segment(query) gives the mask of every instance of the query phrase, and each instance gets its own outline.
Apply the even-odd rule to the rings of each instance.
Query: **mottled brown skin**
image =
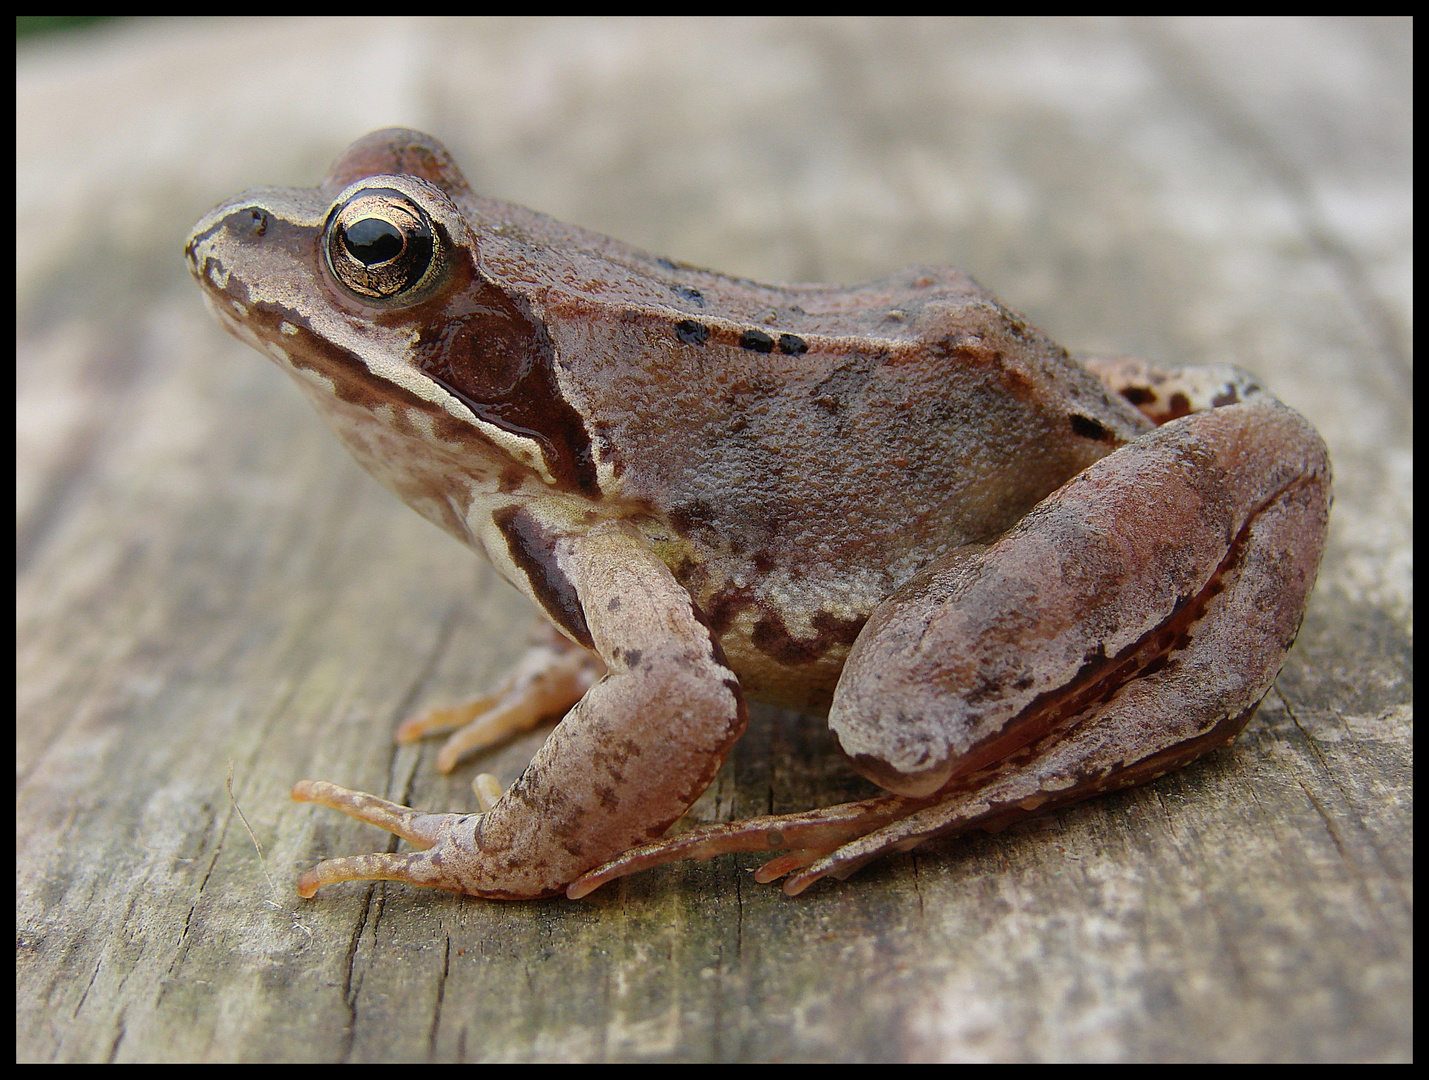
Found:
[[[573,644],[551,648],[473,710],[436,712],[403,725],[403,738],[456,727],[443,766],[549,711],[570,710],[519,781],[483,815],[431,815],[306,780],[293,792],[395,831],[426,851],[331,860],[303,878],[300,891],[351,878],[386,877],[497,898],[583,893],[613,876],[672,858],[760,848],[792,851],[765,867],[791,890],[927,836],[994,823],[1152,777],[1233,737],[1271,683],[1298,626],[1322,548],[1330,479],[1323,444],[1304,421],[1234,370],[1165,372],[1131,360],[1077,361],[957,270],[919,266],[859,287],[764,285],[688,267],[471,191],[442,146],[420,133],[389,129],[353,144],[317,189],[255,189],[215,209],[196,226],[187,249],[193,271],[223,324],[288,369],[357,459],[414,508],[487,556]],[[895,793],[880,800],[657,839],[710,781],[745,722],[745,694],[828,714],[853,766]]]

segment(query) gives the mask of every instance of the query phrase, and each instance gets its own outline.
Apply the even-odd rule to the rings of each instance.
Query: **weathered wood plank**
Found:
[[[17,88],[17,1057],[21,1060],[1406,1060],[1412,1055],[1411,294],[1411,25],[1404,21],[1152,22],[346,22],[125,25],[20,53]],[[529,617],[519,596],[361,474],[278,373],[213,327],[181,265],[180,238],[201,210],[247,185],[312,183],[351,137],[400,121],[446,138],[478,188],[698,264],[768,279],[859,280],[914,261],[959,263],[1070,347],[1186,362],[1234,360],[1255,371],[1326,434],[1338,477],[1331,548],[1297,648],[1263,710],[1236,744],[1178,775],[999,834],[929,846],[790,901],[735,859],[657,869],[575,903],[488,904],[394,885],[348,884],[299,902],[292,882],[314,859],[382,844],[374,830],[286,799],[292,780],[316,775],[433,808],[470,808],[469,769],[438,777],[432,747],[393,747],[391,728],[416,706],[480,689],[517,653]],[[863,794],[817,721],[764,709],[694,817],[709,820],[805,807]],[[481,761],[509,783],[539,741],[539,733]]]

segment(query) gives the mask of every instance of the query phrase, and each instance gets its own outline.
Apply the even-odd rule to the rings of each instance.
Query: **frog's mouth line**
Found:
[[[515,424],[497,410],[474,401],[443,379],[405,363],[383,362],[375,365],[354,350],[328,340],[313,328],[311,319],[269,302],[253,301],[247,287],[231,275],[206,280],[195,264],[194,273],[205,286],[203,295],[224,326],[239,339],[256,347],[301,384],[311,383],[316,391],[310,395],[321,414],[328,399],[335,399],[372,417],[375,422],[416,440],[436,439],[451,446],[455,457],[504,460],[538,478],[544,488],[571,488],[554,466],[564,458],[545,433]],[[414,412],[425,418],[425,427],[412,420]],[[594,468],[591,464],[589,485],[594,487]],[[205,268],[215,264],[206,258]]]

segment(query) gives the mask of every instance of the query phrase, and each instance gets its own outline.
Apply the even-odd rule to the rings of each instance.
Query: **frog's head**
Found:
[[[292,375],[353,453],[375,476],[420,512],[468,543],[473,541],[472,504],[491,494],[537,489],[593,499],[598,487],[584,424],[555,388],[552,347],[543,325],[524,302],[494,285],[481,271],[477,237],[461,206],[471,189],[444,147],[428,135],[392,128],[365,137],[345,151],[318,188],[252,188],[211,211],[195,225],[185,251],[208,304],[231,333],[262,351]]]

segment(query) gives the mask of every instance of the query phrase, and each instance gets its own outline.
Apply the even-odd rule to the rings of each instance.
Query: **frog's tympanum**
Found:
[[[349,879],[390,879],[499,899],[585,894],[615,877],[670,860],[736,851],[780,852],[756,874],[793,894],[887,852],[975,828],[987,829],[1164,774],[1234,739],[1271,685],[1296,635],[1323,549],[1331,484],[1326,449],[1311,425],[1234,368],[1168,371],[1125,360],[1076,360],[958,270],[918,265],[859,287],[761,284],[698,269],[473,192],[442,145],[418,132],[387,129],[350,146],[317,189],[251,189],[201,219],[186,246],[192,271],[222,324],[287,370],[359,462],[414,509],[486,557],[553,626],[490,697],[406,721],[398,739],[454,731],[436,762],[441,769],[548,716],[564,716],[509,791],[478,777],[481,814],[429,814],[320,781],[300,781],[292,793],[403,836],[420,851],[329,859],[301,877],[300,894]],[[711,782],[746,723],[746,697],[826,715],[852,767],[888,792],[859,802],[664,834]]]

